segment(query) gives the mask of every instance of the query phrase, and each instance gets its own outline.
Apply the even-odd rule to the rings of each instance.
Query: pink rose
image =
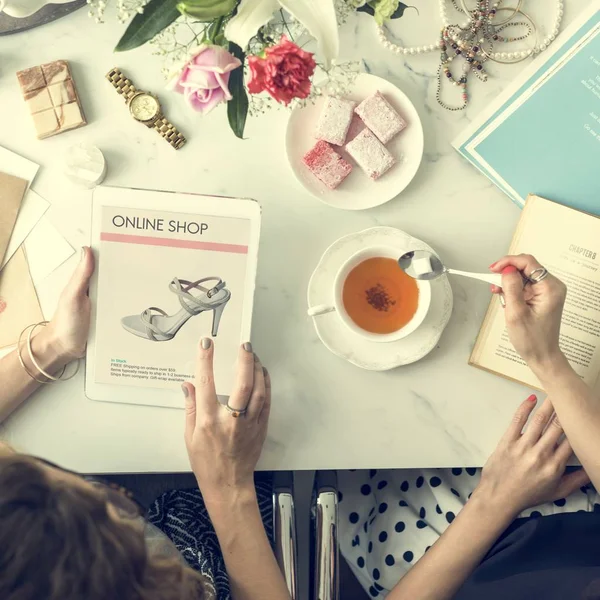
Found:
[[[313,75],[316,65],[312,54],[303,50],[282,35],[281,41],[276,45],[266,49],[264,58],[253,56],[248,57],[248,64],[250,71],[250,78],[248,84],[248,91],[253,94],[266,91],[278,102],[283,103],[287,106],[293,98],[304,98],[308,97],[311,87],[310,77]]]
[[[228,86],[231,71],[241,66],[241,62],[222,47],[213,45],[202,45],[193,50],[190,59],[181,69],[172,76],[167,85],[168,88],[182,94],[193,109],[204,114],[208,113],[216,106],[222,102],[231,100],[232,96],[229,91]]]

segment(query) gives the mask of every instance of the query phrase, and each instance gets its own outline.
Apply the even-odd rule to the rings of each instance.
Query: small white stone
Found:
[[[89,144],[81,143],[68,148],[64,157],[64,174],[73,182],[89,189],[94,187],[102,182],[106,174],[106,161],[101,151],[96,147]]]

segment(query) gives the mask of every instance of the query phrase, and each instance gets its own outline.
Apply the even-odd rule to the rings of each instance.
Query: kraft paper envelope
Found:
[[[0,263],[2,265],[17,218],[20,207],[28,185],[28,181],[2,172],[0,172]]]
[[[20,334],[24,328],[31,324],[43,321],[43,316],[33,283],[30,275],[24,248],[19,248],[0,273],[0,348],[16,344]]]
[[[40,220],[49,207],[49,203],[30,188],[26,193],[21,206],[3,261],[0,261],[0,271],[5,265],[16,251],[23,243],[32,230]]]

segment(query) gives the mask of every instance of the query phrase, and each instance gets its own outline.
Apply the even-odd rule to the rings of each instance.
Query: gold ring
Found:
[[[232,416],[233,418],[237,418],[244,415],[247,411],[247,408],[243,409],[235,409],[229,406],[228,402],[227,404],[223,405],[228,411]]]

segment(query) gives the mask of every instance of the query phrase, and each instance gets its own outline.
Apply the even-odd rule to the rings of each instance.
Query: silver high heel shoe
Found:
[[[158,307],[149,307],[140,314],[123,317],[121,322],[124,329],[137,336],[153,341],[170,341],[190,318],[206,311],[213,311],[212,337],[217,336],[222,314],[231,296],[231,292],[225,287],[226,283],[220,277],[207,277],[193,282],[186,280],[175,278],[169,283],[169,289],[177,295],[182,308],[176,314],[170,315]],[[209,288],[200,285],[209,281],[217,281],[216,286]],[[191,294],[191,290],[197,290],[201,293],[195,296]]]

